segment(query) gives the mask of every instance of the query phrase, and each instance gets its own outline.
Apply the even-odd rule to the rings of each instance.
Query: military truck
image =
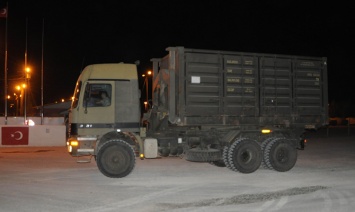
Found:
[[[304,133],[308,130],[317,129],[328,124],[327,58],[321,57],[312,57],[271,54],[192,49],[181,47],[167,47],[168,54],[164,57],[151,59],[153,70],[151,99],[149,101],[149,110],[141,115],[141,100],[137,68],[135,64],[96,64],[87,66],[78,78],[69,115],[69,137],[67,143],[69,153],[73,156],[93,155],[99,169],[105,176],[117,178],[128,176],[134,168],[137,157],[146,158],[177,156],[183,157],[189,161],[205,162],[243,173],[251,173],[257,170],[260,166],[282,172],[292,169],[297,161],[297,151],[304,148]],[[106,107],[100,103],[100,97],[103,92],[111,99]]]

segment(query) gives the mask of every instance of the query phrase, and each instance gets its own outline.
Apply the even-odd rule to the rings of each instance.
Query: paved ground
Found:
[[[328,138],[324,132],[314,132],[309,135],[306,150],[298,152],[299,159],[295,167],[290,172],[282,173],[264,169],[260,169],[251,174],[242,174],[208,164],[188,162],[179,158],[168,158],[144,160],[137,160],[136,168],[128,177],[120,179],[113,179],[103,176],[98,170],[94,161],[90,163],[76,163],[76,159],[67,154],[65,147],[13,148],[0,148],[0,211],[118,211],[122,212],[127,211],[145,212],[156,211],[221,211],[335,211],[354,211],[355,205],[355,136],[348,136],[343,128],[343,132],[331,130]]]

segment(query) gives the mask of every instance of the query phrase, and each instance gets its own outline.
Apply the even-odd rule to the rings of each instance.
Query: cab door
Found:
[[[80,131],[86,135],[97,135],[105,133],[104,131],[111,131],[114,127],[114,103],[113,105],[115,95],[114,90],[114,81],[88,81],[84,86],[84,92],[79,111],[79,116],[82,117],[78,124],[79,135]]]

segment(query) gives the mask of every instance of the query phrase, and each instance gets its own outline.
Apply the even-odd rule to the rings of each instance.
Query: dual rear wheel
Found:
[[[262,163],[265,168],[273,169],[277,171],[284,172],[289,170],[293,168],[296,162],[297,158],[297,150],[290,141],[284,138],[270,138],[265,140],[261,145],[255,140],[247,138],[239,138],[229,147],[224,147],[222,155],[223,161],[226,167],[234,171],[238,171],[242,173],[251,173],[255,171],[259,168]]]
[[[290,141],[284,138],[276,138],[274,139],[273,139],[265,145],[265,147],[263,151],[263,162],[266,168],[272,169],[280,172],[284,172],[288,171],[293,168],[297,160],[297,150],[292,144]]]
[[[235,141],[229,148],[225,147],[222,154],[224,163],[225,163],[226,167],[234,171],[238,171],[242,173],[251,173],[257,170],[260,166],[262,159],[262,152],[259,144],[254,140],[246,138],[240,138]]]

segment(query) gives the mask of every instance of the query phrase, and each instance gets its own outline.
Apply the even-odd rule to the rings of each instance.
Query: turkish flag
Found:
[[[0,18],[7,18],[7,14],[8,10],[7,12],[7,7],[0,9]]]
[[[2,126],[2,145],[28,145],[29,137],[29,127],[8,127]]]

